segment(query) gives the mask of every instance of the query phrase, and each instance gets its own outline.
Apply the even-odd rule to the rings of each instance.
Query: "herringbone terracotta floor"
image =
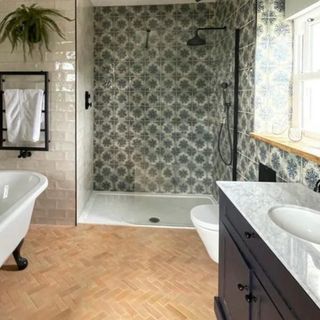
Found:
[[[48,320],[53,319],[62,320],[67,319],[88,320],[92,319],[113,320],[191,319],[198,320],[215,319],[212,304],[213,297],[217,290],[217,266],[210,261],[195,231],[189,230],[96,226],[59,227],[33,226],[26,239],[22,252],[29,260],[29,267],[23,271],[17,272],[11,257],[0,270],[0,320],[7,320]]]

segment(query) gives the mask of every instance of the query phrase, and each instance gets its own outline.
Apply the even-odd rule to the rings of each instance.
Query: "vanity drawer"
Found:
[[[232,204],[231,202],[223,201],[224,205],[220,206],[220,214],[222,220],[226,219],[233,227],[239,235],[246,245],[255,256],[260,249],[261,251],[261,246],[266,246],[262,240],[251,226],[247,221]]]
[[[246,249],[251,255],[247,257],[248,261],[252,261],[252,257],[254,257],[254,263],[259,265],[259,266],[264,272],[268,276],[273,277],[273,272],[277,273],[275,266],[276,264],[278,268],[278,260],[273,253],[261,238],[255,231],[254,229],[228,199],[229,198],[225,198],[225,200],[220,202],[221,205],[220,210],[222,210],[221,215],[221,219],[226,225],[230,225],[237,234],[242,241],[242,247]],[[221,197],[226,197],[223,193]]]

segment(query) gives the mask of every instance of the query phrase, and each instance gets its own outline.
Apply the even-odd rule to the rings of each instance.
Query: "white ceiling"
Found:
[[[94,6],[125,6],[146,5],[159,5],[174,4],[193,3],[197,2],[194,0],[91,0]],[[204,0],[200,2],[214,2],[217,0]]]

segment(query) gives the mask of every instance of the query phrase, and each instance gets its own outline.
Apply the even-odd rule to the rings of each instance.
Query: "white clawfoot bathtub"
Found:
[[[19,269],[24,269],[28,261],[20,256],[20,249],[22,242],[28,231],[30,224],[35,201],[38,196],[47,188],[48,182],[46,177],[37,173],[29,171],[22,171],[18,170],[14,171],[4,170],[0,170],[0,267],[11,254],[15,251],[14,257],[18,265]],[[21,264],[19,267],[19,257]]]

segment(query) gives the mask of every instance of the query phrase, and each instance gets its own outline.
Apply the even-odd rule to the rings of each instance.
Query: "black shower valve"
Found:
[[[320,193],[320,178],[316,183],[314,189],[314,191]]]
[[[85,109],[88,110],[91,106],[92,108],[91,96],[89,92],[87,90],[85,93]]]

